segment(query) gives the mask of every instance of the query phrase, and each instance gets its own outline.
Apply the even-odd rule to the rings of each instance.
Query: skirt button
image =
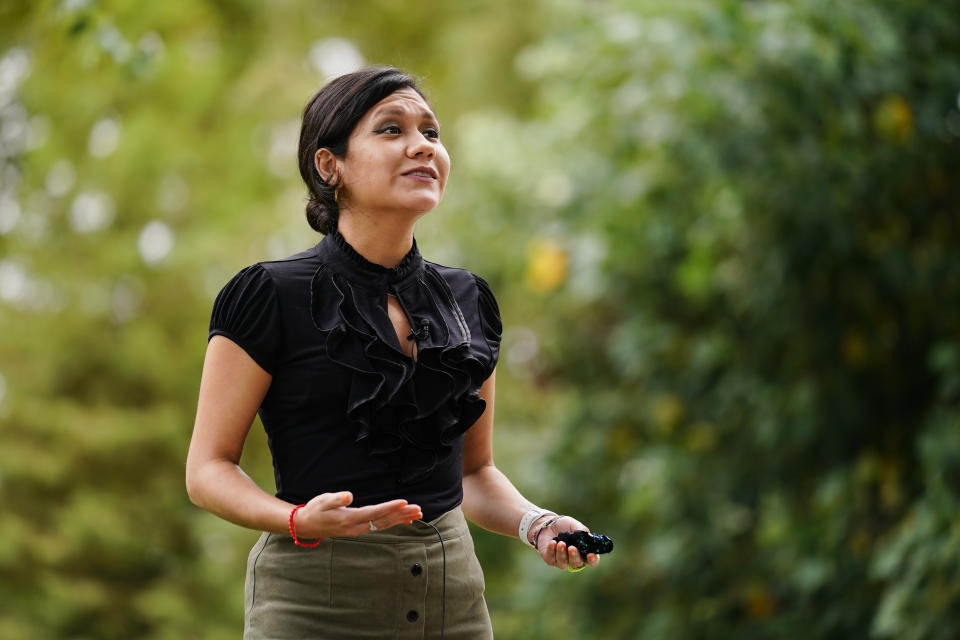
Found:
[[[413,576],[417,576],[421,575],[422,571],[422,567],[420,563],[416,563],[411,566],[410,571]]]
[[[419,616],[418,612],[414,610],[410,610],[407,614],[407,620],[412,623],[417,621],[419,617]]]

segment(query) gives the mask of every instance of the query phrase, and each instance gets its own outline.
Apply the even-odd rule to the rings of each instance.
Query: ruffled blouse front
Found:
[[[279,497],[301,502],[325,491],[351,490],[358,505],[399,497],[420,503],[428,517],[453,507],[462,499],[460,468],[463,434],[482,414],[486,405],[478,394],[481,384],[492,372],[498,357],[501,325],[496,301],[484,280],[464,270],[446,267],[423,260],[416,244],[397,266],[390,269],[370,262],[352,248],[338,232],[331,233],[313,249],[280,261],[264,262],[244,269],[223,288],[214,305],[209,335],[224,335],[239,345],[274,378],[260,410],[273,455]],[[416,360],[405,355],[387,311],[387,295],[395,296],[413,329],[407,339],[416,342]]]

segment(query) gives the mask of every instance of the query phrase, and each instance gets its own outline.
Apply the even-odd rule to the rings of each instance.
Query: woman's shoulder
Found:
[[[257,263],[248,268],[262,269],[279,286],[291,282],[295,282],[305,278],[311,278],[319,263],[316,248],[314,247],[283,258],[263,261]]]
[[[486,280],[479,275],[467,269],[458,267],[452,267],[429,261],[425,261],[428,266],[433,268],[447,283],[455,292],[462,291],[466,291],[492,294],[490,287]]]
[[[245,266],[233,275],[220,290],[214,303],[215,311],[219,308],[226,306],[237,308],[241,306],[262,308],[283,299],[286,293],[300,289],[303,283],[308,283],[316,268],[313,250],[306,250],[281,259],[267,260]]]

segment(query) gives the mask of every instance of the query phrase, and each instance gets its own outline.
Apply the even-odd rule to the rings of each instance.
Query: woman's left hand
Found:
[[[582,558],[577,547],[567,547],[566,543],[553,541],[553,538],[564,532],[570,532],[582,530],[589,530],[589,528],[570,516],[562,516],[539,533],[537,550],[547,564],[562,570],[569,567],[574,570],[582,569],[587,565],[594,567],[598,566],[600,560],[598,555],[593,553],[588,554],[586,558]]]

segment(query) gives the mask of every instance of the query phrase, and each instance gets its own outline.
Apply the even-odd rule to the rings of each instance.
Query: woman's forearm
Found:
[[[205,461],[194,467],[188,466],[187,481],[187,493],[194,504],[231,522],[252,529],[285,534],[288,530],[288,520],[292,505],[269,494],[256,484],[238,465],[226,459]]]
[[[466,516],[474,523],[488,530],[512,537],[517,537],[520,520],[527,511],[536,507],[521,495],[505,475],[490,463],[479,467],[475,471],[463,477],[464,496],[462,508]],[[599,565],[599,556],[593,553],[582,559],[575,547],[569,552],[564,542],[558,542],[556,536],[563,532],[589,529],[577,520],[568,516],[558,518],[543,514],[530,524],[528,539],[538,527],[548,526],[548,535],[540,537],[538,551],[548,565],[561,569],[584,566],[585,562],[593,566]]]
[[[482,465],[477,470],[463,478],[463,489],[464,495],[462,508],[467,518],[484,529],[510,537],[517,537],[520,520],[527,511],[535,506],[520,493],[506,476],[493,465]]]

